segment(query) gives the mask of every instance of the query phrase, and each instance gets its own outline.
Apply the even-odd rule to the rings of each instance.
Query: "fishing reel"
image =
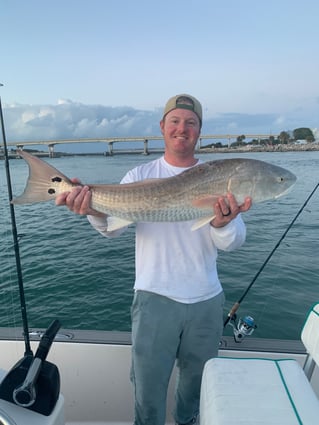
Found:
[[[234,315],[231,319],[228,324],[233,328],[233,331],[235,342],[240,343],[246,336],[250,336],[254,331],[257,327],[257,326],[254,321],[254,319],[250,316],[245,316],[242,320],[242,318],[239,319],[237,323],[236,322],[236,315]]]

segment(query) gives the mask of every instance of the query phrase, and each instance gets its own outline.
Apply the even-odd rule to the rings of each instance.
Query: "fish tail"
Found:
[[[64,175],[46,162],[24,151],[21,150],[17,152],[28,164],[29,168],[29,175],[24,192],[19,196],[14,198],[11,202],[14,204],[23,204],[48,201],[56,198],[57,194],[53,183],[62,181],[66,184],[72,185],[72,182]]]

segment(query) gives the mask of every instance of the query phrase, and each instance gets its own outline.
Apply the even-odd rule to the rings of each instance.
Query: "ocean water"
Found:
[[[130,307],[133,295],[134,273],[134,226],[118,238],[110,240],[102,237],[90,226],[85,217],[76,216],[63,207],[55,207],[54,203],[15,206],[29,327],[46,327],[57,317],[66,329],[88,329],[130,331]],[[302,325],[309,307],[319,299],[319,262],[318,258],[319,220],[319,189],[315,193],[242,302],[238,314],[241,318],[247,314],[253,316],[258,326],[254,333],[255,337],[295,339],[299,337]],[[219,252],[218,270],[226,294],[225,318],[232,305],[239,300],[307,198],[318,182],[319,152],[276,152],[270,153],[223,154],[198,154],[204,161],[234,157],[246,157],[264,160],[284,167],[294,172],[298,179],[292,191],[278,200],[255,205],[243,216],[247,226],[247,241],[242,248],[231,253]],[[0,255],[0,326],[21,326],[19,296],[4,164],[0,161],[0,212],[1,216],[0,235],[1,240]],[[141,163],[154,159],[158,154],[147,156],[129,154],[110,157],[96,156],[80,156],[45,159],[69,177],[79,177],[84,183],[117,183],[127,170]],[[16,196],[23,191],[28,173],[27,164],[22,160],[10,160],[10,167],[13,192]],[[227,327],[224,334],[231,334],[231,328]]]

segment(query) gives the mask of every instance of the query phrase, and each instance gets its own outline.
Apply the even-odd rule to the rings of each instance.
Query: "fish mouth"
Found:
[[[287,194],[292,190],[296,183],[297,179],[296,176],[293,180],[292,178],[293,181],[289,187],[279,194],[274,197],[274,199],[277,199]]]

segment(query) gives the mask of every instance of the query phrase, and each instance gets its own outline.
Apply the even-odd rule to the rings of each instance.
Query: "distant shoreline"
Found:
[[[274,152],[296,152],[319,151],[319,143],[308,143],[303,145],[285,144],[280,144],[263,146],[253,145],[248,145],[240,147],[226,147],[222,148],[208,147],[202,147],[195,152],[204,154],[207,153],[251,153]],[[123,150],[114,150],[113,155],[111,155],[107,152],[102,152],[70,153],[55,151],[54,153],[54,157],[79,156],[113,156],[126,154],[145,155],[141,149]],[[46,152],[27,149],[31,153],[36,156],[46,157],[50,157],[50,153]],[[163,153],[165,149],[149,149],[148,155],[156,153]],[[10,151],[9,154],[9,159],[15,159],[19,158],[17,154]],[[0,160],[4,159],[3,152],[0,155]]]
[[[261,146],[255,145],[247,145],[242,147],[230,148],[227,147],[223,148],[207,148],[204,147],[197,151],[205,154],[205,152],[210,153],[232,153],[237,152],[241,153],[262,152],[296,152],[303,151],[301,152],[310,151],[319,151],[319,143],[308,143],[303,145],[287,144],[281,144]]]

